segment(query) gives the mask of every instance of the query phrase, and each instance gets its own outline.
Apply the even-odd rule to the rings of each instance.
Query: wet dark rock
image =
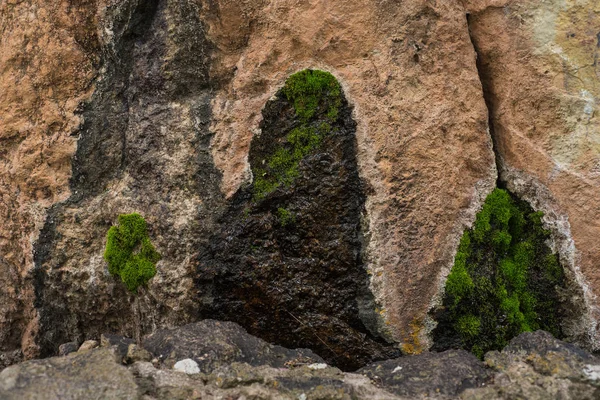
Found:
[[[427,353],[378,362],[362,368],[356,372],[366,375],[379,385],[389,391],[399,395],[412,397],[425,396],[456,396],[467,388],[481,387],[491,378],[491,374],[473,354],[463,350],[451,350],[440,353]]]
[[[321,358],[309,350],[305,349],[290,350],[279,346],[272,345],[260,339],[250,335],[241,327],[235,323],[210,320],[206,320],[173,329],[161,329],[143,339],[143,347],[152,353],[162,361],[164,365],[171,367],[178,361],[189,358],[197,362],[201,372],[209,372],[221,366],[235,362],[243,362],[252,366],[267,365],[278,368],[283,367],[324,362]]]
[[[326,106],[321,108],[308,123],[300,120],[284,94],[280,92],[264,108],[260,134],[253,138],[248,158],[254,175],[254,186],[240,189],[233,198],[229,208],[220,221],[220,229],[200,256],[198,287],[202,297],[201,315],[205,318],[234,321],[245,327],[250,333],[270,342],[289,347],[309,347],[330,363],[346,370],[354,370],[369,362],[399,356],[399,351],[377,336],[374,313],[376,306],[369,288],[369,278],[363,262],[363,243],[361,219],[364,212],[365,188],[358,174],[356,155],[356,125],[351,116],[351,108],[343,97],[336,119],[332,120],[325,116]],[[297,165],[283,172],[286,182],[274,188],[265,167],[279,163],[281,151],[289,150],[287,139],[294,129],[311,129],[315,132],[323,131],[324,123],[327,128],[320,135],[320,144],[303,157]],[[261,179],[269,189],[256,189]]]

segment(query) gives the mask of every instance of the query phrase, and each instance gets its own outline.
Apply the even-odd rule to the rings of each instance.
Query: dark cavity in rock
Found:
[[[542,329],[550,332],[557,338],[563,337],[561,324],[569,306],[564,272],[558,257],[549,247],[550,231],[544,229],[542,222],[543,213],[534,211],[528,204],[502,189],[495,189],[487,198],[482,209],[477,215],[473,228],[465,231],[460,243],[451,272],[446,283],[443,305],[431,313],[439,323],[433,332],[434,350],[445,350],[451,348],[464,348],[481,357],[489,350],[501,350],[514,337],[524,332]]]
[[[286,84],[264,108],[260,134],[254,137],[250,147],[249,160],[253,175],[253,184],[236,192],[221,222],[221,229],[200,256],[199,279],[203,317],[235,321],[245,327],[249,332],[270,342],[289,347],[311,348],[330,363],[347,370],[355,369],[371,361],[397,356],[399,352],[370,332],[359,314],[359,304],[375,306],[368,285],[369,279],[362,260],[361,216],[364,211],[365,191],[357,170],[355,133],[356,125],[351,116],[351,109],[343,95],[340,85],[330,73],[306,70],[290,77]]]

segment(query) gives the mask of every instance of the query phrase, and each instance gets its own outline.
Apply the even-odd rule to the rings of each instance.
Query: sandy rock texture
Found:
[[[473,220],[476,209],[495,184],[496,173],[491,144],[487,130],[487,114],[463,7],[458,2],[387,2],[351,0],[342,2],[311,1],[239,2],[218,1],[216,10],[207,14],[208,33],[218,50],[213,56],[213,75],[228,77],[227,84],[215,95],[211,128],[214,133],[212,152],[217,167],[223,172],[222,191],[229,196],[251,179],[247,156],[251,139],[259,126],[262,107],[292,73],[308,67],[326,69],[338,78],[354,111],[356,121],[359,171],[369,189],[366,203],[367,265],[382,320],[380,330],[393,340],[406,343],[407,351],[418,351],[426,345],[427,322],[424,317],[452,263],[453,254],[463,230]]]
[[[234,193],[253,179],[248,160],[250,143],[259,130],[263,107],[292,73],[310,67],[329,71],[340,81],[356,122],[356,159],[365,190],[363,254],[376,304],[379,334],[411,354],[427,347],[432,324],[426,317],[431,305],[439,301],[461,235],[496,182],[497,167],[507,187],[546,213],[546,221],[554,234],[554,245],[569,272],[571,292],[581,303],[567,329],[570,339],[596,347],[598,272],[598,187],[599,5],[593,0],[484,0],[336,1],[314,0],[170,0],[24,1],[0,0],[0,281],[4,289],[0,293],[0,368],[23,357],[55,354],[61,343],[93,339],[108,331],[138,338],[158,328],[186,324],[199,317],[199,289],[195,282],[203,267],[197,257],[218,230]],[[103,257],[106,232],[121,213],[140,212],[148,222],[151,240],[163,257],[149,286],[134,297],[108,273]]]
[[[510,190],[531,203],[534,208],[545,212],[545,221],[553,232],[553,248],[558,251],[569,276],[571,288],[570,296],[578,299],[580,305],[573,313],[574,317],[564,329],[571,340],[598,348],[598,305],[597,294],[600,287],[598,234],[599,230],[600,202],[598,194],[600,181],[600,122],[599,118],[600,74],[600,5],[595,1],[519,1],[473,2],[469,26],[479,58],[479,68],[490,113],[491,130],[497,154],[500,176]]]
[[[58,2],[23,2],[2,0],[0,4],[0,256],[0,282],[2,286],[0,297],[0,367],[21,356],[21,339],[24,351],[31,353],[31,335],[34,330],[33,291],[27,276],[33,265],[33,244],[46,219],[46,210],[51,204],[67,199],[70,193],[68,182],[71,175],[71,159],[74,152],[81,118],[76,112],[80,103],[92,94],[93,80],[99,60],[99,44],[97,38],[96,1]]]

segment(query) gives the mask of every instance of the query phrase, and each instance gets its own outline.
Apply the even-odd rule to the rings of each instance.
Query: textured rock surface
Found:
[[[46,208],[56,202],[66,199],[70,195],[68,183],[71,172],[71,159],[76,146],[76,136],[82,119],[75,113],[80,102],[90,96],[99,56],[99,46],[95,32],[97,28],[96,2],[86,0],[70,4],[66,2],[26,2],[0,1],[0,222],[0,283],[3,288],[0,297],[0,367],[22,356],[21,347],[29,357],[36,352],[31,339],[35,329],[33,306],[33,289],[26,275],[33,265],[33,243],[46,219]]]
[[[485,388],[467,390],[462,394],[461,399],[509,399],[520,398],[541,400],[553,398],[570,399],[597,399],[600,395],[600,359],[570,344],[558,340],[542,330],[534,333],[525,333],[512,340],[510,344],[501,352],[491,352],[486,354],[485,359],[486,365],[497,371],[494,377],[494,382]]]
[[[215,133],[212,149],[215,164],[223,172],[222,191],[231,196],[249,177],[248,151],[253,136],[259,126],[263,106],[291,73],[309,67],[330,70],[342,84],[347,98],[354,107],[354,118],[357,123],[357,141],[359,172],[367,187],[365,226],[367,267],[372,276],[371,286],[380,305],[379,311],[385,321],[379,330],[397,341],[406,342],[413,352],[423,347],[424,319],[432,299],[439,291],[437,283],[449,269],[462,229],[472,221],[475,211],[495,183],[496,174],[487,127],[487,115],[475,64],[475,57],[466,26],[465,9],[457,2],[388,2],[351,0],[342,2],[218,2],[218,12],[207,14],[208,31],[219,51],[214,55],[213,74],[230,78],[214,99],[212,129]]]
[[[600,287],[600,277],[597,266],[600,261],[597,242],[600,212],[599,188],[600,182],[600,67],[600,5],[597,1],[493,1],[494,7],[485,7],[485,1],[474,2],[469,24],[475,46],[478,52],[480,71],[490,113],[491,129],[498,157],[501,178],[513,192],[530,202],[535,209],[544,211],[546,222],[554,233],[554,246],[570,274],[572,297],[579,297],[582,307],[572,310],[572,319],[564,329],[571,339],[583,344],[598,346],[597,326],[598,308],[596,296]]]
[[[555,339],[546,332],[525,333],[516,338],[501,352],[488,352],[485,364],[464,351],[449,351],[441,353],[428,353],[375,363],[355,373],[344,373],[334,367],[287,363],[282,367],[280,358],[273,357],[274,353],[290,355],[295,351],[265,345],[262,341],[243,332],[242,328],[229,322],[219,327],[210,322],[203,327],[213,329],[217,334],[191,339],[190,332],[205,333],[186,327],[159,334],[178,354],[210,352],[212,363],[200,371],[173,369],[169,359],[162,363],[136,362],[127,367],[120,365],[117,346],[87,351],[66,356],[26,362],[4,369],[0,374],[0,398],[5,399],[77,399],[100,398],[123,399],[277,399],[369,399],[512,399],[519,398],[534,399],[597,399],[600,394],[600,360],[577,347]],[[244,344],[239,348],[252,354],[251,365],[223,350],[223,341],[233,343],[241,338]],[[188,366],[196,361],[183,359]]]
[[[472,354],[464,350],[450,350],[440,353],[425,353],[418,355],[374,363],[356,372],[367,376],[379,385],[396,394],[410,398],[425,397],[453,397],[467,389],[480,387],[486,384],[491,378],[491,373],[485,369],[483,364]]]
[[[596,293],[600,288],[598,264],[598,101],[598,3],[593,0],[508,1],[504,0],[426,1],[245,1],[155,0],[20,2],[3,0],[0,6],[0,282],[5,289],[0,293],[0,367],[27,356],[55,354],[61,342],[82,342],[108,331],[139,337],[160,327],[179,325],[198,319],[202,294],[195,283],[199,254],[210,245],[210,237],[222,230],[218,221],[231,204],[233,194],[252,179],[248,155],[262,118],[262,109],[291,73],[308,67],[329,70],[340,80],[356,121],[358,174],[366,186],[363,255],[380,316],[378,334],[403,345],[405,352],[417,352],[427,345],[426,333],[433,328],[425,317],[431,304],[438,301],[460,237],[497,179],[482,84],[491,114],[492,132],[502,178],[510,189],[544,212],[562,261],[570,272],[571,294],[582,299],[565,329],[571,339],[596,346]],[[118,214],[139,211],[149,223],[151,239],[162,256],[156,277],[136,299],[108,274],[102,256],[106,232]]]
[[[4,369],[0,374],[0,398],[5,399],[81,399],[88,398],[133,399],[137,398],[137,389],[134,378],[124,367],[117,364],[113,351],[109,349],[99,349],[60,357],[31,361],[15,366]]]
[[[294,105],[298,100],[290,101],[284,93],[294,85],[294,78],[303,82],[315,72],[305,71],[293,76],[283,89],[270,99],[264,109],[260,132],[252,142],[248,156],[254,179],[253,185],[241,188],[233,197],[231,206],[220,221],[221,228],[213,237],[209,248],[200,255],[198,288],[202,296],[201,316],[235,321],[266,340],[290,347],[309,347],[331,363],[345,370],[354,370],[371,361],[396,357],[400,352],[378,336],[376,305],[369,289],[369,279],[364,263],[364,239],[361,224],[364,213],[365,189],[359,177],[356,158],[356,124],[351,117],[351,110],[342,93],[335,97],[340,101],[320,99],[318,108],[308,122],[297,115]],[[289,161],[295,152],[302,153],[308,153],[296,163]],[[334,77],[329,76],[334,87],[339,88]],[[335,110],[336,117],[329,117],[330,110]]]
[[[35,278],[36,302],[40,317],[40,335],[38,340],[43,354],[53,354],[57,342],[80,340],[110,331],[137,337],[161,326],[181,325],[194,319],[196,306],[192,275],[196,265],[194,255],[219,211],[218,175],[210,163],[208,125],[210,116],[207,59],[210,47],[203,35],[203,25],[199,19],[199,5],[193,2],[139,1],[123,1],[100,9],[103,16],[99,27],[103,46],[103,68],[94,94],[83,110],[84,123],[73,160],[72,195],[68,200],[52,208],[37,245]],[[129,294],[121,283],[107,274],[106,264],[102,258],[107,230],[120,213],[140,212],[148,223],[150,238],[163,257],[157,266],[158,272],[147,290],[141,290],[137,298]]]
[[[275,367],[283,367],[287,365],[301,365],[322,362],[323,360],[308,349],[289,350],[280,346],[275,346],[248,334],[243,328],[232,322],[225,322],[210,320],[206,320],[170,330],[166,329],[159,330],[143,339],[143,346],[159,358],[161,362],[170,367],[180,360],[191,359],[198,363],[201,372],[209,372],[221,366],[235,362],[243,362],[253,366],[262,365],[269,365]]]

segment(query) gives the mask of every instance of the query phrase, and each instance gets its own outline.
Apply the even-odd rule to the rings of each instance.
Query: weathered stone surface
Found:
[[[184,2],[127,0],[99,6],[98,30],[102,47],[102,66],[93,95],[82,109],[83,122],[72,163],[71,198],[51,209],[36,246],[35,288],[40,330],[37,340],[44,356],[56,352],[56,344],[66,340],[96,338],[107,332],[123,334],[137,339],[158,327],[182,325],[195,319],[197,304],[192,279],[196,264],[194,256],[219,212],[218,174],[211,163],[209,152],[210,91],[207,80],[210,45],[204,37],[204,28],[199,16],[199,4],[193,1]],[[147,289],[141,289],[137,296],[130,295],[120,281],[109,275],[103,256],[107,231],[120,213],[139,212],[147,220],[151,241],[163,257],[157,266],[158,273]]]
[[[534,208],[545,212],[545,221],[553,233],[553,248],[558,251],[569,275],[570,290],[566,296],[577,301],[580,305],[573,308],[563,330],[570,339],[594,348],[598,347],[598,293],[600,289],[599,256],[597,241],[599,232],[600,202],[599,190],[600,184],[600,63],[600,5],[596,0],[497,1],[469,1],[468,9],[472,11],[469,26],[478,55],[480,73],[490,114],[491,130],[499,164],[500,176],[510,190],[531,203]]]
[[[0,293],[0,366],[13,357],[14,352],[23,350],[26,356],[35,355],[36,348],[32,340],[36,330],[35,313],[33,307],[34,292],[27,274],[33,266],[33,244],[46,218],[46,209],[53,203],[67,199],[70,194],[68,183],[71,173],[71,159],[76,147],[76,136],[82,119],[77,113],[79,104],[91,95],[99,54],[95,0],[84,1],[36,2],[0,1],[0,10],[0,174],[0,283],[3,289]]]
[[[399,395],[413,398],[422,397],[455,397],[466,389],[482,387],[490,380],[491,374],[474,355],[464,350],[450,350],[440,353],[427,353],[374,363],[362,368],[356,372],[366,375],[374,382],[391,392]]]
[[[501,352],[492,351],[486,354],[485,361],[486,365],[498,371],[495,375],[493,384],[481,389],[465,391],[460,398],[466,399],[508,399],[521,398],[530,399],[548,399],[552,398],[571,399],[596,399],[600,397],[600,378],[595,371],[600,371],[600,359],[572,345],[553,338],[549,333],[538,331],[534,333],[524,333],[512,340],[510,344]]]
[[[334,77],[319,71],[306,70],[290,77],[285,87],[269,100],[263,111],[260,134],[253,139],[248,156],[254,178],[254,184],[242,188],[232,197],[231,205],[220,221],[221,227],[211,240],[210,247],[201,253],[198,284],[202,300],[201,315],[210,318],[235,321],[263,339],[289,347],[306,347],[312,349],[329,362],[345,370],[355,370],[369,362],[399,356],[399,350],[379,336],[377,323],[380,317],[372,294],[369,290],[369,279],[364,262],[364,238],[360,219],[364,213],[365,187],[359,176],[356,155],[356,123],[351,116],[351,110]],[[305,84],[310,78],[327,80],[338,94],[331,98],[324,92],[313,115],[307,121],[297,115],[295,104],[310,96],[299,94],[300,99],[289,99],[285,93],[296,85]],[[296,152],[305,154],[298,161],[290,162]],[[336,117],[329,116],[332,109]]]
[[[266,346],[264,342],[247,334],[232,322],[214,326],[211,320],[209,324],[218,334],[192,339],[192,333],[208,333],[188,326],[184,329],[160,332],[166,346],[177,352],[209,352],[212,356],[212,368],[209,373],[187,368],[172,369],[166,362],[158,367],[149,362],[139,361],[126,367],[120,364],[117,346],[100,348],[65,356],[25,362],[0,371],[0,399],[85,399],[94,398],[159,400],[208,399],[297,399],[344,400],[459,399],[597,399],[600,394],[600,360],[575,346],[555,339],[546,332],[525,333],[517,337],[501,352],[487,353],[485,364],[463,350],[438,353],[426,353],[372,364],[355,373],[346,373],[324,364],[289,363],[281,365],[282,358],[273,357],[275,353],[289,355],[293,350]],[[238,349],[250,355],[249,360],[257,365],[241,362],[240,352],[230,351],[243,337],[243,346]],[[196,360],[184,359],[182,364],[192,365]]]
[[[65,356],[71,353],[75,352],[79,350],[79,346],[77,342],[66,342],[68,343],[61,344],[59,347],[58,355],[61,356]]]
[[[70,354],[65,357],[55,357],[43,360],[30,361],[4,369],[0,374],[0,398],[8,400],[31,400],[35,399],[54,400],[73,400],[98,398],[115,399],[138,399],[137,387],[132,374],[128,372],[126,368],[117,364],[114,353],[109,349],[97,349],[86,352]]]
[[[3,34],[2,51],[2,102],[11,110],[3,113],[2,140],[2,217],[10,223],[1,228],[1,276],[10,288],[0,305],[7,321],[0,338],[10,352],[35,337],[43,355],[55,353],[60,342],[85,340],[111,331],[138,337],[160,326],[185,324],[197,318],[198,305],[193,276],[197,265],[195,257],[216,230],[218,217],[242,182],[250,182],[247,158],[251,139],[258,128],[263,106],[291,73],[307,66],[332,71],[342,84],[355,115],[358,171],[365,184],[364,245],[365,259],[380,316],[378,331],[390,340],[410,343],[415,348],[422,348],[423,320],[438,286],[449,266],[462,229],[472,221],[474,212],[495,181],[495,170],[487,128],[487,118],[462,5],[457,2],[395,4],[363,0],[298,5],[296,1],[268,2],[138,0],[69,2],[53,5],[32,3],[2,4]],[[151,237],[163,259],[147,291],[135,300],[107,272],[102,256],[106,231],[120,213],[140,211],[149,223]],[[34,278],[37,317],[31,306],[34,294],[30,281],[23,279],[33,269],[33,252],[36,266]],[[39,157],[33,149],[44,148]],[[18,56],[27,47],[26,58]]]
[[[425,318],[433,297],[437,295],[448,271],[462,231],[472,222],[476,210],[495,184],[496,174],[491,144],[487,130],[487,113],[475,64],[475,56],[466,25],[466,9],[457,1],[419,2],[389,2],[351,0],[331,2],[262,1],[248,2],[218,1],[204,13],[209,34],[219,51],[214,54],[213,77],[223,79],[224,85],[215,95],[211,129],[216,132],[211,149],[216,165],[223,173],[222,189],[229,197],[251,179],[248,155],[250,145],[260,125],[264,105],[281,87],[289,75],[305,68],[318,68],[332,72],[342,84],[357,123],[357,157],[360,175],[367,188],[365,231],[366,262],[381,318],[379,330],[389,338],[407,344],[406,351],[418,351],[427,345],[425,332],[430,329]]]
[[[238,189],[251,181],[249,147],[260,126],[263,107],[290,74],[306,67],[329,70],[340,80],[356,121],[358,174],[365,186],[365,212],[362,218],[364,259],[375,300],[370,308],[382,317],[374,321],[379,334],[415,353],[428,346],[427,333],[433,328],[425,316],[432,303],[438,302],[459,238],[494,185],[496,171],[481,80],[491,114],[492,130],[501,176],[509,188],[544,213],[553,234],[553,245],[570,274],[569,296],[578,299],[564,330],[576,342],[596,347],[597,293],[600,288],[597,243],[600,208],[598,192],[598,3],[593,0],[510,1],[492,0],[382,2],[371,0],[315,2],[280,1],[64,0],[57,2],[0,2],[0,239],[0,333],[0,366],[29,356],[55,354],[59,344],[73,340],[80,342],[110,331],[138,338],[158,327],[181,325],[198,319],[201,300],[211,297],[195,285],[199,254],[210,245],[209,238],[220,230],[219,221]],[[156,277],[136,299],[108,274],[102,256],[106,231],[120,213],[141,212],[149,223],[151,239],[163,257]],[[480,57],[478,69],[473,43]]]
[[[261,365],[269,365],[273,367],[279,367],[308,364],[324,361],[311,351],[306,349],[289,350],[280,346],[275,346],[248,334],[244,329],[235,323],[210,320],[204,320],[199,322],[173,329],[161,329],[144,338],[143,346],[161,360],[166,366],[171,367],[177,362],[189,358],[197,362],[202,372],[209,372],[220,366],[234,362],[244,362],[254,366]]]

